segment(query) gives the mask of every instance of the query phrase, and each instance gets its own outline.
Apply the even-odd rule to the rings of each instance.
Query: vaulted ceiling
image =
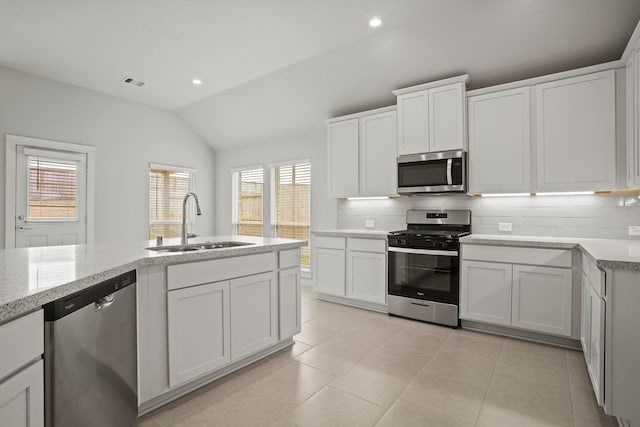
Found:
[[[323,120],[332,116],[395,103],[390,90],[463,73],[471,74],[470,88],[476,88],[618,59],[640,16],[640,0],[171,0],[54,0],[0,0],[0,65],[176,112],[216,149],[264,141],[321,128]],[[141,88],[121,83],[126,76],[148,83]],[[366,22],[375,15],[383,19],[382,27],[370,28]],[[199,87],[192,84],[194,77],[203,81]]]

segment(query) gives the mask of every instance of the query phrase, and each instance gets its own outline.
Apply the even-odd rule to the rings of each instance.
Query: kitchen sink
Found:
[[[174,245],[162,246],[148,247],[144,249],[155,251],[164,252],[183,252],[203,250],[220,249],[251,245],[255,243],[251,243],[232,241],[224,241],[222,242],[213,242],[195,243],[183,245]]]

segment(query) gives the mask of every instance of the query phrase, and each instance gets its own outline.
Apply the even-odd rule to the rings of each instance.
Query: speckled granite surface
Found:
[[[333,230],[315,230],[311,232],[312,235],[332,237],[351,237],[360,238],[379,239],[383,240],[387,238],[389,231],[383,230],[371,230],[349,229],[337,229]]]
[[[47,303],[91,286],[110,278],[145,265],[160,264],[168,264],[245,255],[297,248],[305,245],[304,241],[276,238],[266,238],[239,236],[212,236],[190,239],[190,243],[200,243],[208,241],[243,241],[253,245],[221,249],[169,253],[146,250],[145,247],[155,246],[155,242],[143,241],[108,244],[79,245],[0,250],[0,322],[33,310]],[[166,239],[164,245],[179,244],[179,239]]]
[[[570,249],[577,248],[593,257],[596,261],[599,268],[607,268],[640,271],[640,240],[604,239],[573,238],[493,235],[481,235],[473,234],[460,239],[460,243],[469,244],[523,247],[533,247],[563,249]]]

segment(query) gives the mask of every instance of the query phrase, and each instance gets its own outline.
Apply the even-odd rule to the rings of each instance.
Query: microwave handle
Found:
[[[453,159],[451,158],[450,157],[447,161],[447,184],[451,186],[452,184],[453,186],[452,177],[452,167]]]

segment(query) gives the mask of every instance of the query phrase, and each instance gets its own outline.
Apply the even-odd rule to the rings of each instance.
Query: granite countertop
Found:
[[[314,230],[310,233],[313,235],[332,237],[353,237],[358,238],[381,239],[386,239],[389,231],[383,230],[373,230],[351,229],[335,229],[333,230]]]
[[[155,245],[155,241],[144,241],[98,244],[42,247],[0,250],[0,322],[26,313],[47,303],[91,286],[118,275],[145,265],[178,263],[246,255],[300,247],[305,245],[306,241],[277,238],[266,238],[242,236],[209,236],[190,239],[189,243],[202,243],[210,241],[235,241],[251,243],[251,245],[218,249],[183,252],[158,252],[144,249]],[[179,239],[165,239],[164,245],[180,244]]]
[[[640,270],[640,240],[580,238],[551,237],[491,235],[472,234],[461,238],[460,242],[466,244],[494,245],[520,247],[532,247],[566,249],[577,248],[593,257],[596,261],[598,267],[603,268],[633,270]]]

